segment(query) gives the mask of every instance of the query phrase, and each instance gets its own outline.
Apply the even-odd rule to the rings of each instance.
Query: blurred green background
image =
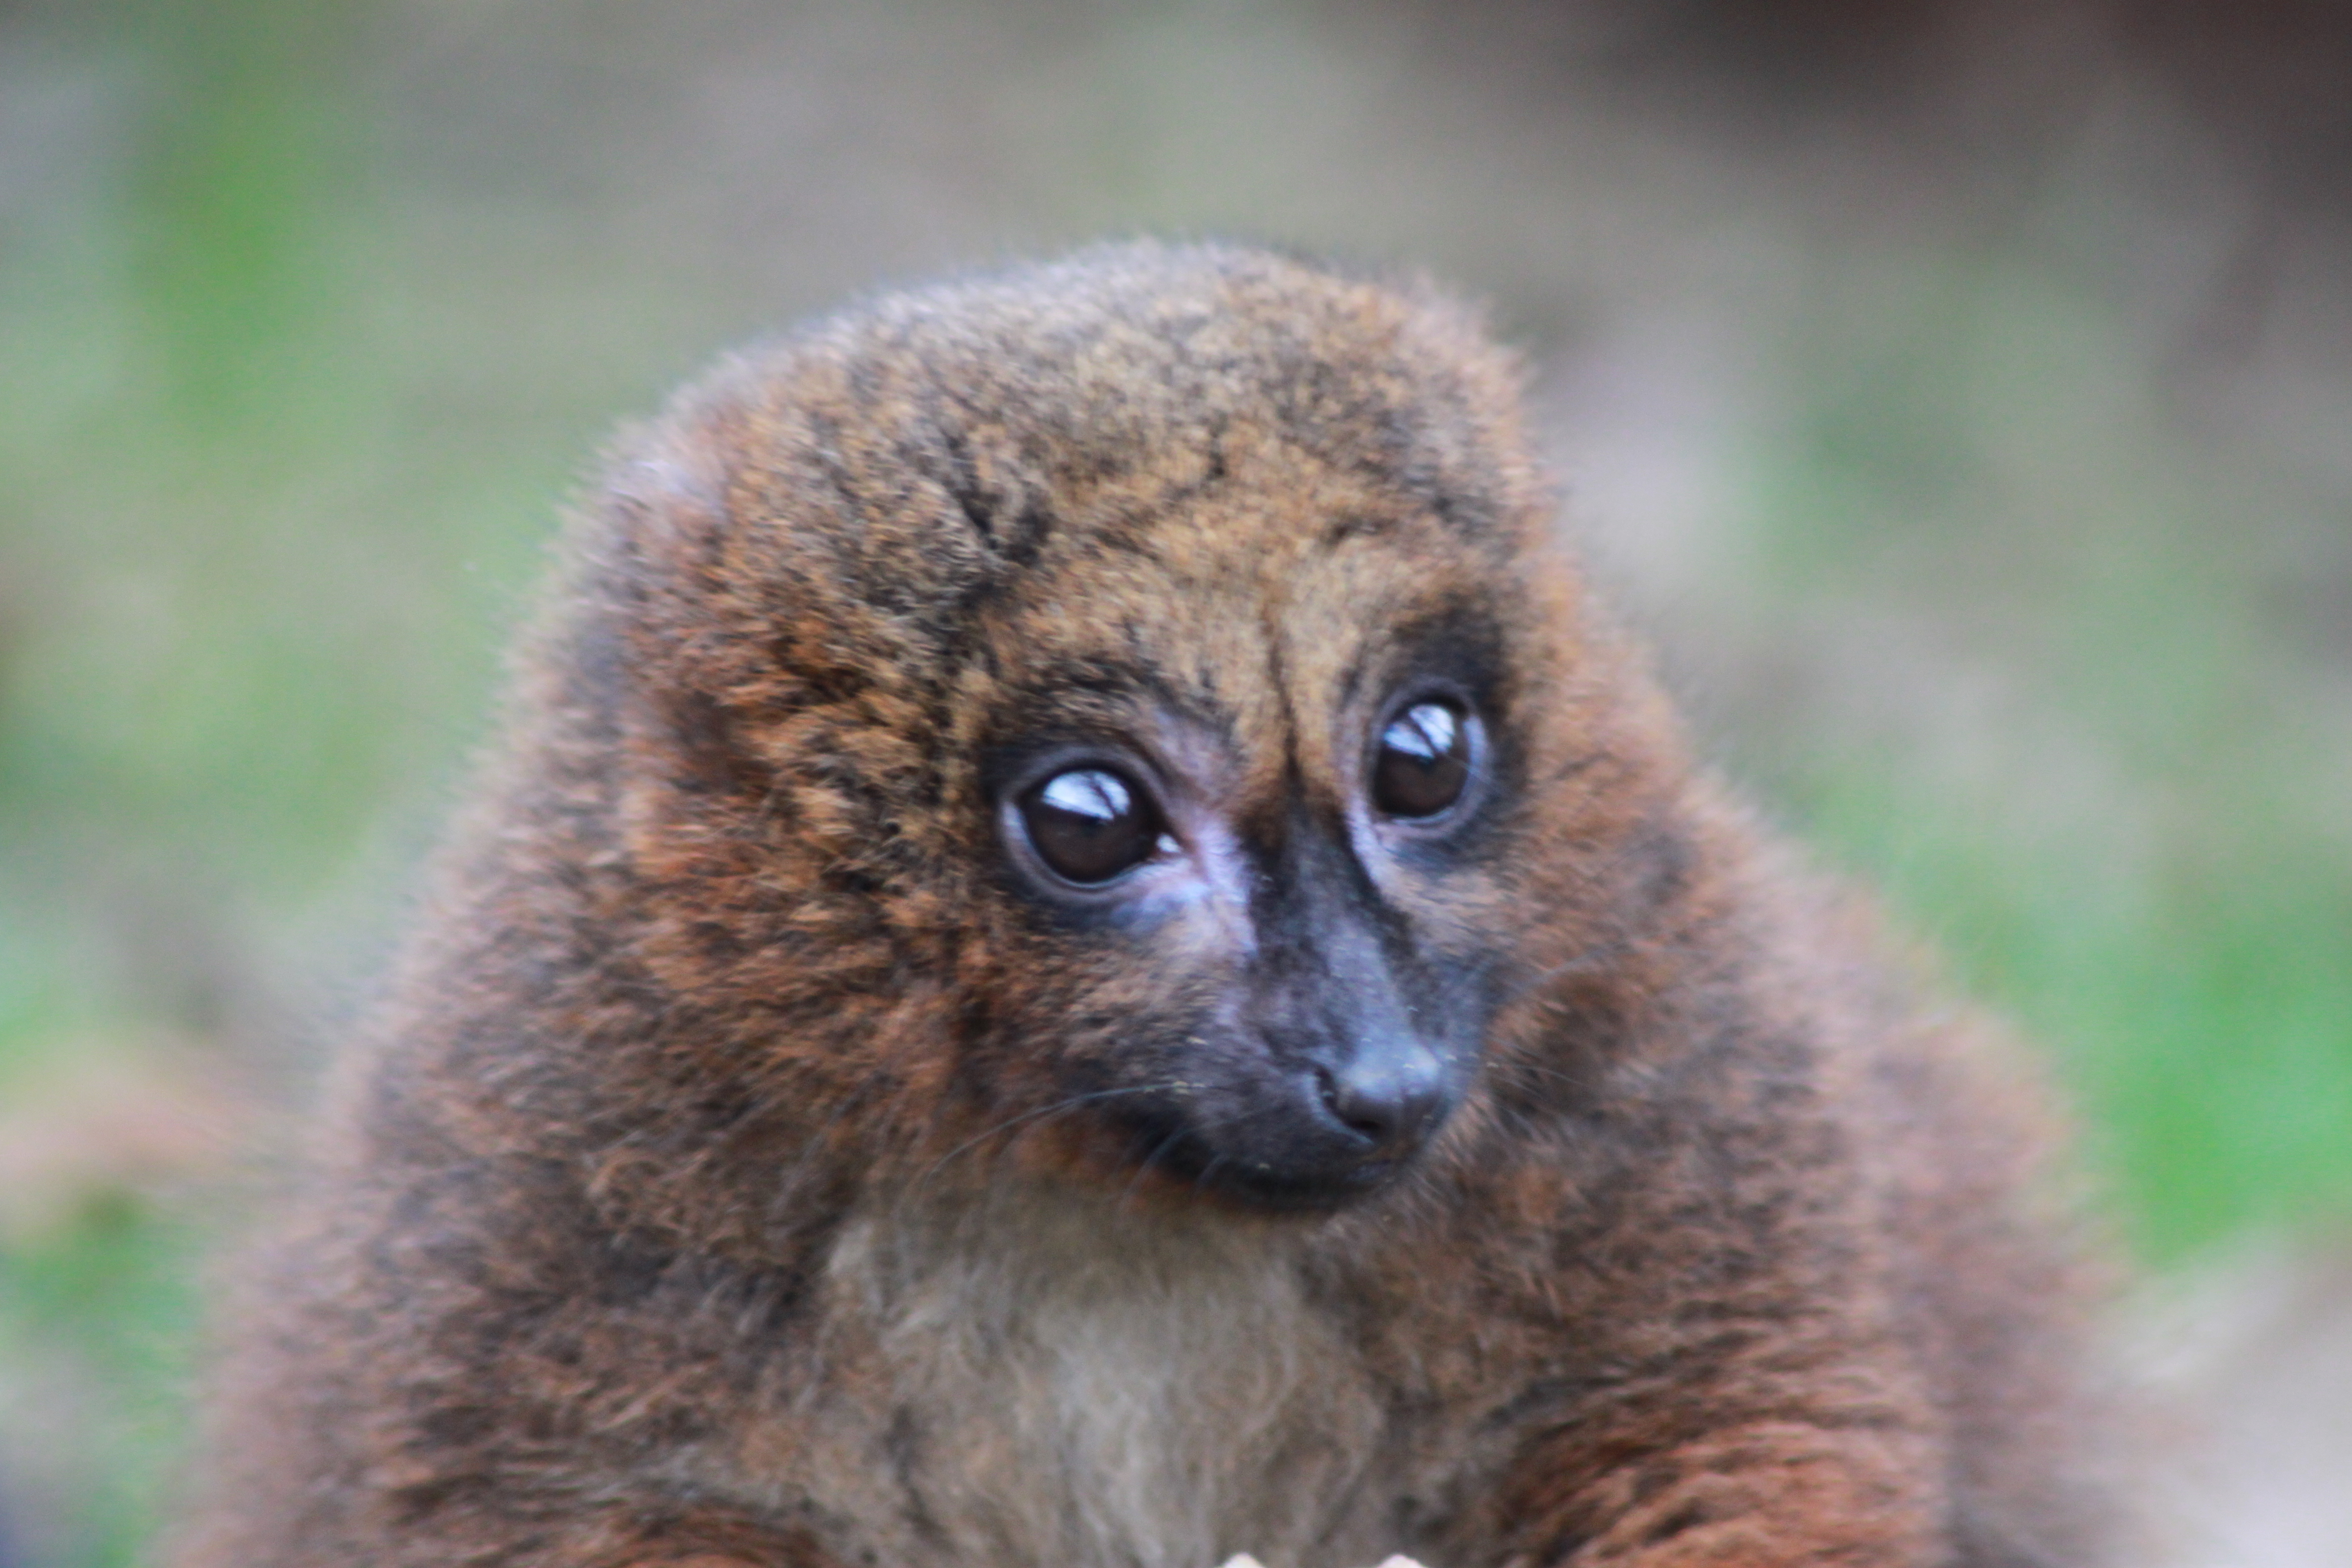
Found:
[[[1423,267],[1481,299],[1529,358],[1542,427],[1595,568],[1651,631],[1711,751],[1824,858],[1875,881],[1955,972],[2048,1044],[2081,1107],[2091,1158],[2138,1254],[2162,1275],[2270,1237],[2325,1236],[2352,1211],[2352,25],[2331,5],[1347,2],[635,5],[546,0],[0,4],[0,1568],[131,1562],[169,1496],[208,1250],[233,1229],[401,921],[401,900],[481,733],[500,651],[565,501],[606,433],[724,346],[875,286],[1113,233],[1221,233]]]

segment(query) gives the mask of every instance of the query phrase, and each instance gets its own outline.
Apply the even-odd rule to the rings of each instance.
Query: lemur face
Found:
[[[1465,318],[1386,291],[1256,262],[1135,291],[1116,273],[913,298],[719,381],[676,418],[682,434],[616,477],[621,679],[632,687],[626,853],[646,934],[631,948],[666,994],[729,1019],[744,1047],[695,1066],[749,1105],[824,1106],[932,1190],[1017,1171],[1139,1202],[1328,1212],[1465,1148],[1521,1018],[1529,979],[1611,938],[1625,903],[1614,879],[1654,815],[1628,772],[1653,752],[1620,742],[1631,691],[1552,539],[1552,500],[1517,426],[1515,374]]]
[[[1007,999],[989,1079],[1027,1081],[1041,1137],[1097,1179],[1268,1209],[1326,1209],[1381,1188],[1438,1136],[1472,1082],[1510,954],[1506,887],[1523,784],[1504,584],[1484,580],[1444,521],[1286,451],[1227,456],[1221,494],[1122,526],[1116,552],[1094,539],[1044,559],[981,624],[989,692],[973,735],[976,788],[1006,920],[1003,967],[985,992]]]

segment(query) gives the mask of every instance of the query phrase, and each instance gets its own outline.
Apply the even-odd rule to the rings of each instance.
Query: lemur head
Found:
[[[688,1007],[733,1020],[731,1055],[704,1058],[755,1095],[808,1083],[889,1120],[936,1164],[957,1151],[1150,1201],[1323,1212],[1378,1192],[1481,1117],[1493,1058],[1539,979],[1622,934],[1612,868],[1643,822],[1655,715],[1551,544],[1551,503],[1517,428],[1516,368],[1445,300],[1229,248],[1136,246],[878,301],[738,363],[681,405],[614,470],[601,567],[627,744],[620,795],[641,963]],[[840,1061],[763,1062],[769,1036],[803,1055],[825,1038]]]

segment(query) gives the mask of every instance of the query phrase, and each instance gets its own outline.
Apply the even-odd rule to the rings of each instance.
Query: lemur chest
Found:
[[[1333,1318],[1315,1304],[1291,1260],[1277,1247],[1124,1242],[1097,1229],[1071,1235],[1043,1224],[1003,1235],[985,1226],[914,1240],[853,1226],[832,1262],[841,1383],[825,1401],[833,1460],[848,1462],[815,1500],[824,1512],[841,1514],[887,1561],[1117,1568],[1212,1568],[1242,1551],[1276,1565],[1370,1563],[1383,1555],[1377,1477],[1387,1429],[1373,1376]]]

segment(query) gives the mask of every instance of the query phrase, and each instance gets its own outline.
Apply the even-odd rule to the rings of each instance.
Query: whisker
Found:
[[[1121,1193],[1117,1207],[1118,1212],[1125,1214],[1142,1183],[1162,1153],[1177,1142],[1183,1133],[1180,1129],[1168,1134],[1139,1163],[1135,1172]]]
[[[1581,967],[1594,963],[1600,955],[1600,948],[1591,948],[1556,964],[1549,965],[1525,977],[1507,989],[1498,1000],[1497,1006],[1508,1005],[1521,1000],[1548,983]]]
[[[1129,1095],[1167,1091],[1183,1087],[1178,1080],[1158,1082],[1096,1091],[1076,1095],[1014,1115],[979,1132],[940,1157],[917,1176],[914,1185],[918,1188],[931,1179],[944,1166],[978,1146],[1018,1126],[1088,1103]]]
[[[1541,1062],[1522,1058],[1507,1058],[1499,1064],[1497,1070],[1506,1075],[1524,1075],[1550,1079],[1581,1090],[1589,1090],[1596,1087],[1597,1079],[1588,1076],[1580,1076]]]

